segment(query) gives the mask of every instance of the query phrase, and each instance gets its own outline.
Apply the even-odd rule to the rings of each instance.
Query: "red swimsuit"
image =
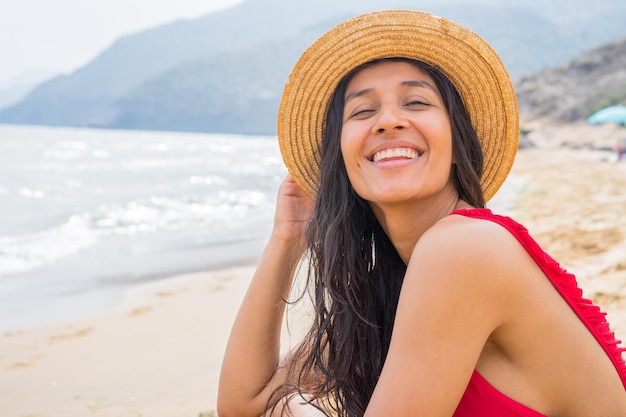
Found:
[[[507,229],[519,242],[534,260],[554,286],[602,347],[614,365],[626,390],[626,365],[621,355],[626,349],[619,346],[621,342],[615,338],[614,333],[610,330],[604,314],[589,300],[582,297],[582,290],[578,287],[575,277],[560,267],[556,261],[546,254],[528,233],[525,228],[510,218],[493,214],[489,209],[471,209],[469,210],[458,210],[452,213],[478,219],[488,220],[496,223]],[[453,417],[546,417],[546,416],[523,405],[501,393],[475,370]]]

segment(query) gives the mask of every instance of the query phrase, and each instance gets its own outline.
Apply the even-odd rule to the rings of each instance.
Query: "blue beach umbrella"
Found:
[[[623,127],[626,123],[626,106],[622,105],[613,105],[600,110],[588,117],[587,122],[590,124],[614,123],[621,124]]]

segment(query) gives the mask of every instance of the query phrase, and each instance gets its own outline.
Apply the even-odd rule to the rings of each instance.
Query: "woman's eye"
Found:
[[[367,116],[374,112],[374,110],[372,109],[361,109],[352,113],[352,118],[366,117]]]
[[[407,103],[407,106],[412,107],[424,106],[428,106],[428,104],[422,101],[418,100],[412,100]]]

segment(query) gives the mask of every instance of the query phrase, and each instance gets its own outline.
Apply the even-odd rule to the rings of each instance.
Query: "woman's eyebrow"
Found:
[[[436,93],[439,91],[433,86],[433,85],[426,81],[420,80],[408,80],[402,82],[401,85],[405,86],[416,87],[420,87],[427,88],[431,90]]]
[[[359,90],[348,94],[345,96],[344,101],[346,103],[351,100],[358,97],[365,95],[372,91],[372,89],[371,88],[367,88],[365,89]]]
[[[439,91],[430,83],[426,81],[420,80],[407,80],[400,83],[401,86],[416,87],[426,88],[436,93]],[[368,88],[352,92],[346,95],[344,101],[346,103],[353,99],[367,94],[373,90],[371,88]]]

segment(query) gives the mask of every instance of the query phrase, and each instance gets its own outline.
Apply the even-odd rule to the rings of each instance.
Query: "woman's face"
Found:
[[[341,139],[341,150],[349,178],[357,194],[374,205],[384,205],[424,199],[435,196],[454,186],[451,178],[452,156],[452,139],[449,117],[440,94],[432,78],[424,72],[409,63],[384,61],[365,68],[356,73],[346,88]]]

